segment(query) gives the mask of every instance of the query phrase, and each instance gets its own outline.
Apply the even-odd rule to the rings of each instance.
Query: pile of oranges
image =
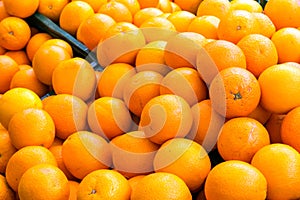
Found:
[[[151,200],[155,199],[170,200],[229,200],[300,199],[300,20],[300,5],[298,0],[269,0],[264,6],[253,0],[79,0],[1,0],[0,5],[0,192],[0,199],[69,200],[109,199],[116,200]],[[38,12],[43,14],[83,44],[95,55],[102,70],[96,71],[86,58],[78,57],[69,43],[29,25],[26,19]]]

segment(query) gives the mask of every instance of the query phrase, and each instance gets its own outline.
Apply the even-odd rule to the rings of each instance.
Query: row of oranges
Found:
[[[254,0],[205,0],[175,1],[163,0],[151,1],[123,0],[99,1],[95,0],[77,1],[60,0],[55,1],[39,0],[28,1],[2,0],[0,4],[0,43],[1,49],[0,64],[0,121],[2,125],[0,132],[0,190],[0,199],[52,199],[192,199],[192,194],[198,199],[300,199],[299,187],[300,165],[298,134],[300,95],[298,90],[300,82],[299,52],[300,34],[299,25],[300,8],[296,0],[270,0],[264,8]],[[103,72],[94,71],[91,65],[83,58],[74,57],[72,46],[61,39],[53,39],[49,34],[38,32],[23,19],[38,11],[54,21],[97,54],[98,61],[104,68]],[[212,150],[217,150],[225,161],[214,167],[208,154]],[[54,91],[56,95],[43,98],[48,91]]]

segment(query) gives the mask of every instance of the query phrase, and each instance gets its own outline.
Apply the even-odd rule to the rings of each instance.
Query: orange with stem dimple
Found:
[[[11,81],[16,72],[19,71],[18,65],[13,59],[8,56],[4,55],[0,55],[0,93],[2,94],[9,90]]]
[[[39,6],[37,11],[42,14],[44,15],[55,22],[58,22],[59,20],[60,15],[63,9],[69,2],[69,0],[54,0],[56,1],[48,0],[39,0]]]
[[[191,106],[198,102],[203,100],[207,98],[207,88],[205,84],[201,78],[200,78],[199,74],[196,69],[186,67],[182,67],[173,70],[166,75],[161,81],[160,94],[175,94],[184,98],[189,104]]]
[[[79,179],[83,179],[87,175],[92,172],[99,169],[108,169],[111,165],[111,154],[109,145],[105,139],[98,135],[94,133],[86,131],[80,131],[74,133],[67,138],[64,142],[62,146],[62,158],[65,165],[69,172],[74,176]]]
[[[205,183],[204,190],[205,195],[207,199],[216,200],[222,199],[223,200],[238,200],[242,199],[249,200],[257,199],[258,200],[262,200],[266,199],[267,193],[267,181],[263,174],[259,170],[248,163],[241,161],[233,160],[223,162],[215,166],[208,175]]]
[[[122,3],[115,1],[110,1],[102,5],[98,11],[98,13],[109,15],[111,17],[117,22],[127,22],[132,23],[133,19],[132,15],[129,9]]]
[[[175,138],[163,143],[156,153],[154,159],[153,163],[155,172],[166,172],[174,174],[181,178],[187,185],[192,192],[197,191],[203,184],[211,168],[211,163],[207,153],[203,147],[199,144],[191,140],[183,138]]]
[[[244,161],[249,163],[256,152],[263,147],[270,144],[269,134],[266,129],[261,123],[256,120],[246,117],[239,117],[230,120],[225,123],[219,133],[217,145],[218,151],[224,160],[239,160]]]
[[[49,148],[52,144],[54,140],[55,134],[55,128],[54,123],[50,115],[45,111],[41,109],[29,108],[15,114],[11,119],[8,128],[12,144],[18,149],[26,146],[35,145],[40,145]]]
[[[128,109],[123,101],[117,98],[111,97],[101,97],[94,101],[90,106],[88,110],[88,123],[91,130],[107,139],[111,139],[128,131],[129,131],[132,125],[132,120]]]
[[[300,157],[299,153],[295,149],[290,146],[285,144],[281,144],[277,143],[268,145],[260,149],[254,156],[251,162],[251,165],[257,168],[263,174],[267,181],[267,199],[295,199],[299,198],[300,194],[300,186],[299,182],[300,170]],[[280,172],[280,175],[277,173]]]
[[[62,139],[66,139],[68,136],[77,131],[86,130],[87,126],[87,113],[88,107],[86,103],[78,97],[66,94],[60,94],[58,95],[52,96],[45,102],[43,107],[45,111],[49,113],[53,120],[55,125],[56,131],[56,136]]]
[[[160,146],[152,142],[147,138],[145,136],[144,132],[140,131],[132,131],[134,132],[129,132],[122,135],[116,137],[112,139],[110,143],[112,151],[112,158],[114,169],[118,171],[126,177],[128,178],[143,174],[148,174],[154,172],[153,164],[153,160],[156,153],[159,147]]]
[[[25,47],[30,38],[31,34],[31,31],[27,22],[20,18],[14,17],[7,17],[0,22],[0,45],[4,48],[10,50],[20,50]]]
[[[220,114],[227,118],[231,118],[241,116],[248,116],[258,105],[260,101],[261,93],[260,85],[258,81],[252,73],[245,69],[236,67],[231,67],[221,71],[213,80],[211,84],[209,89],[210,99],[211,99],[213,108]]]
[[[115,20],[108,15],[97,13],[96,13],[87,18],[86,20],[81,23],[77,31],[77,39],[85,44],[90,50],[94,50],[97,46],[99,42],[102,38],[109,27],[116,23]]]
[[[61,12],[59,19],[59,23],[60,27],[72,35],[76,34],[78,28],[83,21],[93,14],[94,14],[94,11],[92,7],[87,3],[83,1],[73,1],[71,2],[70,2],[65,6]]]
[[[181,97],[176,95],[170,94],[165,94],[152,98],[145,106],[142,112],[139,125],[140,130],[144,131],[146,136],[154,143],[161,144],[170,139],[178,137],[185,137],[191,129],[192,123],[192,115],[190,107],[188,103]]]

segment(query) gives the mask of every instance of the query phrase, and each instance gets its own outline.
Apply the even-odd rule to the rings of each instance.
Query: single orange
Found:
[[[128,131],[129,131],[132,125],[132,120],[128,109],[124,101],[117,98],[111,97],[101,97],[93,102],[90,106],[88,110],[88,123],[91,130],[96,133],[101,135],[106,139],[111,139]]]
[[[217,31],[220,20],[220,19],[212,15],[207,15],[205,16],[200,16],[193,19],[189,25],[187,31],[194,32],[198,33],[204,36],[205,38],[210,39],[218,39]]]
[[[117,22],[127,22],[132,23],[133,19],[133,17],[129,9],[122,3],[115,1],[108,1],[108,2],[102,5],[98,11],[98,13],[105,14],[111,17]]]
[[[79,184],[78,182],[69,180],[68,183],[70,188],[70,192],[69,199],[67,200],[77,200],[77,193],[79,188]]]
[[[278,63],[278,56],[277,52],[276,47],[272,41],[268,38],[262,35],[258,34],[251,34],[242,38],[237,44],[237,46],[241,48],[246,58],[246,61],[247,69],[251,72],[257,77],[267,68]]]
[[[300,68],[287,64],[281,64],[277,65],[273,65],[262,72],[258,79],[261,89],[261,103],[262,107],[269,111],[273,113],[284,114],[296,107],[300,105],[300,94],[297,88],[300,83]],[[280,96],[281,98],[276,98]]]
[[[267,199],[295,199],[299,198],[300,194],[299,190],[300,188],[299,181],[298,177],[300,176],[300,157],[299,153],[295,149],[288,145],[284,144],[270,144],[260,149],[254,156],[251,162],[251,164],[259,170],[263,174],[267,181]],[[280,175],[277,173],[280,172]]]
[[[59,19],[59,23],[60,27],[72,35],[76,35],[77,30],[81,23],[86,19],[93,14],[94,14],[94,11],[92,7],[87,3],[83,1],[72,1],[67,4],[62,10]]]
[[[80,183],[77,194],[77,200],[91,200],[95,199],[104,200],[108,199],[115,200],[130,199],[131,189],[127,179],[117,171],[113,170],[103,169],[99,169],[101,170],[96,170],[87,175]]]
[[[282,143],[281,134],[281,128],[282,122],[286,114],[276,114],[272,113],[268,121],[266,122],[265,126],[268,131],[270,138],[271,143]]]
[[[227,0],[203,0],[200,4],[197,10],[197,16],[211,15],[219,18],[220,20],[224,18],[230,10],[231,5],[229,1]]]
[[[46,197],[50,200],[67,199],[70,193],[70,188],[67,177],[64,174],[58,167],[48,164],[39,164],[29,168],[22,176],[18,188],[18,195],[20,199],[25,199],[30,198],[41,199]],[[52,185],[55,181],[55,187]]]
[[[6,55],[0,55],[0,93],[2,94],[9,90],[10,88],[10,84],[12,79],[15,74],[15,73],[19,71],[18,65],[13,59]]]
[[[266,14],[262,13],[252,13],[252,16],[257,19],[256,20],[258,25],[258,29],[259,29],[258,33],[265,36],[269,38],[271,38],[274,33],[275,33],[276,29],[274,24],[271,20]]]
[[[48,0],[39,0],[39,6],[37,11],[55,22],[58,22],[59,20],[60,15],[63,9],[69,2],[69,0],[54,0],[56,1]]]
[[[56,136],[62,139],[66,139],[70,135],[77,131],[86,130],[87,128],[87,114],[88,106],[84,101],[77,97],[72,95],[66,94],[60,94],[51,97],[45,102],[43,107],[45,111],[49,113],[53,120],[55,125],[56,131]]]
[[[192,200],[192,196],[190,191],[189,189],[183,180],[174,174],[170,173],[162,172],[158,172],[147,175],[139,181],[134,189],[132,190],[131,195],[131,200],[137,200],[141,199],[146,200],[152,200],[154,199],[159,200],[163,200],[168,199],[173,200],[177,199],[184,200]]]
[[[31,31],[27,22],[20,18],[16,17],[8,17],[0,21],[0,46],[8,50],[20,50],[24,48],[29,40],[31,36]],[[11,2],[16,2],[14,1],[13,1]]]
[[[62,146],[62,158],[65,165],[69,172],[74,176],[79,179],[83,179],[87,175],[92,172],[99,169],[108,169],[111,165],[111,154],[110,150],[109,145],[105,139],[98,135],[94,133],[86,131],[80,131],[72,134],[65,140]]]
[[[10,57],[16,61],[18,65],[20,65],[25,64],[30,65],[31,62],[30,61],[25,51],[23,50],[19,50],[15,51],[6,51],[4,55],[6,55]]]
[[[76,35],[77,39],[85,44],[90,50],[94,50],[102,39],[105,33],[112,25],[116,23],[115,20],[108,15],[104,14],[96,13],[87,18],[86,20],[81,23],[77,31]]]
[[[208,175],[205,183],[204,190],[205,195],[207,199],[216,200],[222,199],[223,200],[237,200],[242,199],[249,200],[253,199],[262,200],[266,199],[267,193],[267,181],[263,174],[259,170],[248,163],[241,161],[234,160],[223,162],[214,167]]]
[[[47,164],[54,165],[52,166],[57,166],[57,164],[55,158],[52,154],[46,147],[38,146],[29,146],[22,148],[15,153],[13,155],[9,160],[7,164],[6,171],[6,173],[5,171],[7,181],[11,188],[16,192],[18,191],[18,187],[20,180],[22,176],[27,170],[33,166],[44,163]]]
[[[30,16],[34,14],[38,8],[39,4],[39,0],[25,0],[21,1],[9,0],[3,0],[4,7],[8,14],[21,18],[25,18]]]
[[[207,153],[205,149],[199,144],[191,140],[183,138],[174,138],[176,139],[171,139],[164,143],[160,147],[155,155],[153,163],[154,168],[155,172],[166,172],[174,174],[181,178],[187,185],[191,192],[194,192],[200,189],[204,182],[211,168],[211,163]]]
[[[126,177],[129,178],[139,175],[152,173],[154,171],[153,164],[153,160],[156,153],[159,147],[158,145],[152,142],[147,138],[145,136],[144,132],[140,131],[132,131],[134,132],[129,132],[122,135],[116,137],[112,139],[110,143],[112,151],[112,158],[114,169],[118,171]]]
[[[0,173],[3,174],[5,173],[7,164],[12,155],[18,150],[12,145],[11,140],[9,134],[7,130],[3,128],[3,129],[0,130],[0,155],[1,153],[0,162]]]
[[[135,114],[136,116],[140,116],[144,107],[148,101],[155,97],[160,95],[160,84],[163,78],[164,77],[160,74],[156,72],[152,71],[142,71],[144,72],[139,72],[135,74],[135,75],[128,79],[128,82],[125,84],[123,92],[123,98],[125,103],[131,112]]]
[[[146,176],[147,175],[139,175],[132,177],[128,179],[128,182],[131,188],[131,190],[135,190],[136,185],[138,184],[140,180]]]
[[[258,81],[252,73],[245,69],[237,67],[231,67],[223,70],[214,78],[210,86],[209,91],[212,106],[218,113],[227,118],[231,118],[241,116],[248,116],[258,105],[260,101],[261,93],[260,85]]]
[[[139,125],[140,130],[144,131],[147,137],[154,143],[161,144],[170,139],[178,137],[185,137],[191,129],[192,123],[192,115],[190,107],[188,103],[181,97],[176,95],[170,94],[165,94],[152,98],[145,106],[142,112]]]

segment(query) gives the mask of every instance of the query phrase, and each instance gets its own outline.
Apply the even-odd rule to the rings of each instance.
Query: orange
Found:
[[[100,96],[103,97],[107,96],[111,97],[115,97],[121,99],[123,98],[123,92],[125,84],[128,82],[129,78],[133,76],[136,72],[134,67],[128,64],[124,63],[113,63],[115,64],[108,65],[103,71],[99,79],[97,90]]]
[[[0,46],[8,50],[20,50],[25,47],[31,36],[31,31],[28,24],[23,19],[15,17],[8,17],[0,21]],[[14,2],[16,1],[11,1]]]
[[[14,88],[9,90],[2,95],[0,99],[0,114],[1,112],[0,118],[0,122],[7,130],[10,121],[14,114],[25,109],[30,108],[42,108],[42,103],[38,95],[32,91],[28,89],[24,88]]]
[[[36,35],[32,36],[28,42],[27,46],[26,47],[26,53],[30,61],[32,61],[35,54],[38,49],[43,43],[52,38],[48,33],[37,33]]]
[[[142,31],[135,25],[128,22],[118,22],[110,27],[107,31],[105,35],[98,45],[97,50],[97,57],[98,61],[101,66],[105,67],[113,63],[121,63],[134,64],[137,52],[145,45],[146,41]],[[110,51],[109,49],[114,49],[114,51]]]
[[[204,36],[205,38],[210,39],[218,39],[217,31],[220,20],[220,19],[212,15],[205,15],[207,16],[202,16],[194,18],[189,25],[187,31],[191,32],[195,32],[200,34]]]
[[[155,172],[166,172],[174,174],[181,178],[187,185],[191,192],[195,192],[201,187],[210,171],[211,167],[211,163],[207,153],[203,147],[199,144],[191,140],[183,138],[174,138],[176,139],[171,139],[164,143],[160,147],[155,155],[153,163]]]
[[[30,69],[26,69],[18,71],[13,77],[11,81],[10,86],[11,90],[13,88],[21,87],[29,89],[36,93],[39,97],[41,97],[46,94],[49,90],[48,86],[40,82],[37,78],[32,68],[28,68]]]
[[[138,175],[133,177],[132,177],[128,179],[128,182],[131,188],[131,191],[134,190],[139,181],[147,175]]]
[[[83,1],[72,1],[67,4],[62,10],[59,19],[59,23],[60,27],[72,35],[76,35],[77,30],[81,23],[90,16],[94,14],[94,11],[92,7],[87,3]]]
[[[0,66],[0,93],[2,94],[9,90],[11,81],[16,72],[19,71],[18,65],[13,59],[6,55],[0,55],[0,61],[1,59]]]
[[[268,38],[262,35],[258,34],[251,34],[242,38],[237,44],[242,50],[246,58],[246,61],[247,69],[251,72],[257,77],[267,68],[278,63],[278,56],[276,48],[273,42]]]
[[[77,198],[79,200],[94,200],[92,199],[105,200],[107,199],[116,200],[130,199],[130,195],[131,191],[130,186],[127,179],[118,172],[113,170],[103,169],[99,169],[101,170],[96,170],[87,175],[81,182],[78,189]]]
[[[180,0],[174,0],[174,4],[175,3],[183,10],[190,12],[194,14],[196,14],[198,6],[202,3],[202,0],[192,0],[188,1]]]
[[[0,55],[4,55],[4,54],[6,51],[6,49],[1,46],[0,47]]]
[[[19,70],[24,70],[31,69],[33,68],[29,65],[25,64],[24,65],[20,65],[18,66]]]
[[[278,54],[278,61],[279,63],[290,62],[300,62],[299,54],[300,52],[300,46],[299,48],[300,42],[300,30],[295,28],[289,28],[291,27],[287,28],[283,28],[274,33],[271,39],[274,44],[276,47]]]
[[[193,124],[191,129],[187,137],[188,138],[198,143],[203,146],[206,150],[208,152],[215,148],[216,145],[219,132],[223,124],[224,124],[225,118],[220,115],[212,108],[211,104],[211,100],[207,99],[202,101],[201,101],[192,106],[191,109],[193,116]]]
[[[32,62],[32,66],[35,73],[38,79],[43,83],[47,85],[51,85],[52,83],[52,75],[54,70],[58,65],[61,61],[67,60],[71,58],[71,56],[64,48],[54,45],[43,45],[38,49],[33,58]]]
[[[112,139],[110,143],[112,151],[112,158],[114,169],[118,171],[126,177],[130,178],[137,175],[146,174],[150,173],[154,171],[153,166],[153,160],[156,153],[159,147],[158,145],[152,142],[146,138],[144,132],[140,131],[132,131],[134,132],[129,132],[122,135],[116,137]]]
[[[170,14],[167,18],[175,27],[178,32],[185,32],[187,31],[190,24],[196,17],[193,13],[184,10],[182,11],[177,11]]]
[[[52,76],[52,82],[53,88],[56,94],[70,94],[78,97],[85,101],[89,99],[95,95],[96,81],[96,76],[93,67],[83,58],[76,57],[60,62],[54,70]]]
[[[63,172],[68,179],[69,180],[74,180],[76,179],[69,171],[66,167],[64,161],[63,163],[62,152],[62,147],[63,141],[61,141],[61,144],[53,145],[53,142],[50,148],[49,149],[54,156],[56,160],[58,168]]]
[[[161,16],[159,15],[163,14],[163,10],[162,12],[160,9],[153,7],[149,7],[141,9],[134,14],[133,19],[133,24],[137,26],[137,27],[141,27],[139,26],[146,20],[152,18],[150,17]]]
[[[259,2],[250,0],[234,0],[230,2],[231,4],[231,10],[245,10],[249,12],[253,12],[254,14],[254,12],[261,13],[263,12],[263,8],[260,4]]]
[[[57,38],[53,38],[48,40],[47,40],[42,44],[41,48],[44,48],[46,46],[55,46],[63,48],[68,54],[69,52],[70,57],[73,57],[73,53],[72,46],[67,42],[62,39]]]
[[[27,199],[29,198],[42,199],[46,197],[47,199],[51,200],[68,199],[70,192],[70,187],[68,183],[68,180],[62,171],[58,167],[48,164],[40,164],[32,167],[27,170],[21,177],[18,189],[18,195],[20,199]],[[55,181],[55,186],[52,185]]]
[[[276,27],[277,31],[278,30],[285,27],[294,27],[296,28],[300,26],[299,18],[300,16],[300,6],[297,0],[269,0],[266,4],[264,9],[264,13],[270,18]],[[288,13],[289,14],[284,14],[284,13]]]
[[[148,0],[138,0],[138,1],[140,5],[141,9],[146,8],[152,7],[156,7],[158,4],[160,0],[150,0],[152,1]]]
[[[144,72],[139,72],[132,76],[124,86],[123,97],[125,103],[131,112],[135,114],[136,116],[140,116],[144,107],[149,100],[155,97],[160,95],[160,84],[163,78],[163,76],[157,72],[151,71],[142,71]]]
[[[145,37],[147,43],[158,40],[162,40],[166,39],[166,35],[173,34],[171,33],[175,32],[175,26],[167,19],[163,17],[158,16],[156,17],[152,17],[144,21],[140,26],[141,30],[142,30]]]
[[[0,175],[0,197],[1,199],[10,200],[14,200],[15,198],[15,194],[9,186],[4,175]]]
[[[206,44],[201,51],[198,52],[196,59],[196,63],[197,69],[203,79],[206,83],[210,84],[212,80],[218,73],[224,69],[231,67],[235,67],[246,68],[246,58],[241,48],[234,44],[228,41],[222,40],[215,40]]]
[[[135,62],[135,67],[137,72],[145,71],[149,71],[148,70],[157,72],[163,75],[166,75],[170,70],[170,69],[165,63],[164,55],[167,42],[163,40],[158,40],[156,41],[150,42],[140,49],[140,50],[137,54]]]
[[[218,139],[217,145],[218,151],[224,160],[239,160],[250,163],[251,159],[258,150],[265,146],[270,144],[270,141],[268,132],[264,126],[261,123],[254,119],[246,117],[238,117],[228,120],[223,126],[219,134]]]
[[[298,84],[300,87],[300,68],[287,64],[282,64],[278,65],[274,65],[268,68],[262,72],[258,79],[261,89],[261,104],[263,108],[273,113],[284,114],[296,107],[300,105],[300,94],[298,90]],[[283,98],[277,98],[281,96]]]
[[[171,6],[172,10],[171,12],[174,12],[182,10],[179,5],[175,3],[172,1],[170,1]]]
[[[132,125],[132,120],[128,109],[124,101],[117,98],[111,97],[101,97],[94,101],[90,106],[88,110],[88,123],[91,130],[96,133],[101,135],[106,139],[111,139],[128,131],[129,131]]]
[[[185,67],[180,67],[182,68],[178,68],[171,71],[166,75],[164,77],[161,82],[160,93],[161,94],[175,94],[184,98],[190,106],[194,105],[194,104],[207,98],[207,88],[205,83],[204,83],[196,69]]]
[[[0,130],[0,155],[1,153],[0,162],[0,173],[3,174],[5,173],[6,167],[8,162],[11,157],[17,150],[12,144],[11,141],[9,134],[7,130],[3,128],[3,129]]]
[[[5,18],[10,16],[7,12],[4,5],[3,1],[1,1],[0,4],[0,21],[4,19]]]
[[[260,85],[258,81],[252,73],[245,69],[237,67],[231,67],[223,70],[214,78],[210,86],[209,90],[210,98],[212,103],[212,107],[220,114],[228,118],[247,116],[257,107],[260,101],[261,93]]]
[[[192,200],[192,196],[190,191],[189,190],[189,189],[183,180],[177,176],[171,173],[161,172],[156,172],[158,173],[153,173],[148,175],[141,179],[131,193],[131,200],[137,200],[141,199],[146,200],[152,200],[154,199],[159,200],[163,200],[167,199],[172,200],[178,199],[183,200]]]
[[[247,116],[254,119],[258,121],[262,124],[266,124],[266,123],[269,119],[271,116],[273,114],[263,108],[260,104]]]
[[[135,13],[139,11],[140,9],[140,5],[138,0],[114,0],[116,1],[123,4],[128,8],[132,15],[132,18],[135,14]]]
[[[68,136],[77,131],[86,130],[87,126],[87,114],[88,106],[84,101],[77,97],[72,95],[66,94],[61,94],[51,97],[44,105],[44,110],[48,112],[52,118],[54,122],[56,130],[56,136],[62,139],[66,139]]]
[[[10,57],[16,61],[18,65],[26,64],[29,65],[30,63],[30,61],[25,51],[21,50],[17,50],[19,51],[6,51],[4,55],[6,55]]]
[[[220,200],[218,199],[227,200],[238,200],[242,199],[249,200],[257,199],[258,200],[262,200],[266,199],[267,193],[267,183],[266,179],[260,171],[256,168],[245,162],[241,161],[232,160],[223,162],[214,167],[208,175],[205,185],[204,192],[207,199],[214,200]]]
[[[54,0],[56,1],[48,0],[39,0],[39,6],[37,11],[55,22],[58,22],[59,20],[60,15],[63,9],[69,2],[69,0]]]
[[[258,25],[258,33],[265,36],[269,38],[271,38],[273,34],[274,34],[276,30],[275,26],[269,17],[263,13],[252,13],[252,18],[253,16],[256,20]]]
[[[69,199],[67,200],[77,200],[77,192],[79,188],[79,183],[75,181],[70,181],[69,179],[68,183],[70,188],[70,192]]]
[[[93,8],[94,12],[97,12],[103,4],[107,3],[108,0],[80,0],[85,2],[87,3]],[[71,0],[74,1],[78,1],[76,0]]]
[[[33,15],[38,8],[39,4],[39,0],[25,0],[21,1],[11,0],[3,0],[4,7],[8,14],[21,18],[25,18],[30,16]]]
[[[179,33],[172,36],[167,40],[167,44],[165,48],[165,60],[166,64],[172,68],[176,68],[185,67],[195,68],[196,66],[196,59],[198,52],[207,42],[204,36],[198,33],[192,32],[181,32],[183,33]]]
[[[173,12],[173,8],[171,4],[171,1],[169,0],[159,0],[157,7],[158,8],[164,12],[165,13],[171,13]]]
[[[14,191],[18,191],[18,186],[21,178],[25,171],[26,171],[33,166],[44,163],[47,164],[54,165],[52,166],[57,166],[57,164],[55,158],[52,154],[47,148],[40,146],[29,146],[22,148],[15,153],[9,160],[7,164],[6,171],[6,177],[7,181],[10,186]]]
[[[300,107],[296,107],[287,113],[287,114],[284,118],[281,125],[281,138],[283,143],[291,146],[297,150],[299,153],[300,151],[300,146],[298,140],[300,132],[299,131],[298,123],[296,123],[299,118],[299,111]]]
[[[55,134],[55,128],[53,120],[47,112],[41,109],[32,108],[28,108],[15,114],[11,119],[9,124],[8,129],[12,144],[18,149],[26,146],[30,146],[39,145],[49,148],[52,144],[54,140]]]
[[[232,11],[231,11],[222,19],[220,21],[217,32],[218,36],[219,39],[226,40],[232,42],[236,44],[239,40],[243,38],[244,36],[255,33],[259,33],[259,29],[258,24],[256,18],[254,18],[250,12],[243,10],[234,10]]]
[[[140,130],[144,131],[146,136],[154,143],[161,144],[170,139],[177,137],[185,137],[191,129],[192,123],[192,115],[190,107],[188,103],[181,97],[176,95],[170,94],[165,94],[152,98],[145,106],[142,112],[139,125]]]
[[[129,9],[122,3],[120,3],[116,1],[110,1],[102,5],[98,11],[98,13],[109,15],[111,17],[117,22],[127,22],[131,23],[133,21],[133,17]]]
[[[85,131],[80,131],[74,133],[67,138],[64,142],[62,146],[62,158],[65,165],[71,174],[77,178],[82,179],[88,174],[98,169],[106,169],[110,167],[111,163],[111,154],[110,150],[109,145],[105,139],[98,135],[91,132]]]
[[[230,10],[231,5],[229,1],[227,0],[203,0],[200,4],[197,10],[197,16],[211,15],[217,17],[221,20],[225,17]]]
[[[266,122],[265,126],[269,133],[271,143],[282,143],[281,134],[281,128],[282,122],[284,118],[287,115],[283,114],[276,114],[272,113],[268,121]]]
[[[259,170],[265,177],[267,181],[267,199],[297,199],[300,195],[299,191],[300,187],[299,181],[300,171],[300,157],[299,153],[295,149],[288,145],[282,144],[270,144],[260,149],[254,156],[251,162],[251,164]],[[280,175],[277,173],[280,172]]]
[[[94,50],[97,46],[99,42],[102,38],[109,27],[116,23],[115,20],[108,15],[97,13],[90,16],[84,21],[81,23],[77,31],[77,39],[87,46],[90,50]]]

